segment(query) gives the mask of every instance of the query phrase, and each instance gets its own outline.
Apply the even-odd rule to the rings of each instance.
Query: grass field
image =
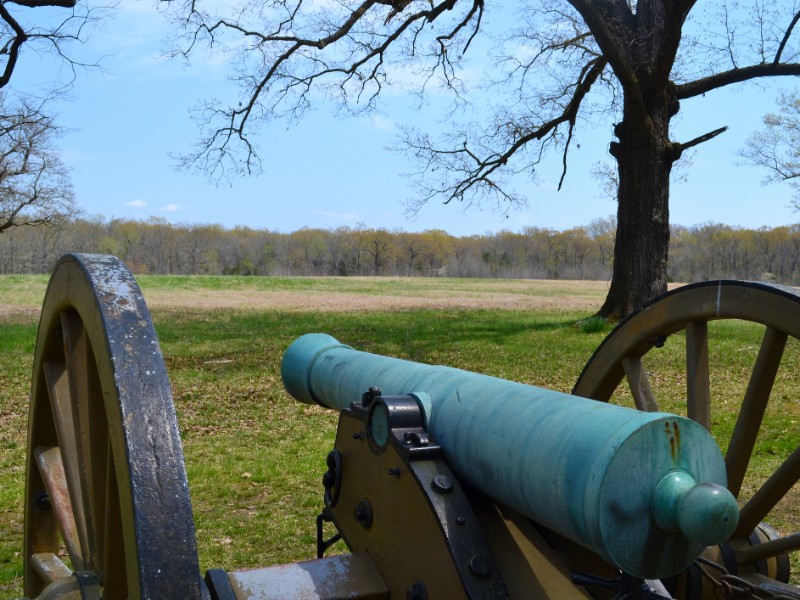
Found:
[[[202,569],[218,567],[230,570],[306,559],[314,557],[314,519],[322,505],[321,477],[336,427],[336,415],[319,407],[302,405],[287,396],[280,381],[279,364],[283,351],[296,337],[309,332],[325,332],[358,349],[429,363],[450,365],[569,393],[582,368],[607,332],[574,326],[597,309],[606,292],[602,283],[431,279],[295,279],[144,276],[138,279],[152,312],[173,389],[189,477]],[[46,277],[0,277],[0,597],[21,595],[22,507],[26,418],[37,314],[46,286]],[[758,346],[760,331],[745,324],[720,323],[713,325],[712,372],[715,385],[714,426],[724,447]],[[800,354],[796,344],[788,350],[766,422],[767,434],[757,449],[752,470],[761,478],[787,451],[798,446],[800,386],[796,383]],[[685,386],[683,343],[671,339],[659,354],[659,372],[652,377],[664,406],[679,413]],[[791,531],[800,531],[796,492],[785,500],[777,526]]]

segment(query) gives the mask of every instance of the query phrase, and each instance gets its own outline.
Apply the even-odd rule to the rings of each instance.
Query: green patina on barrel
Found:
[[[487,495],[592,550],[627,573],[644,578],[663,578],[684,570],[708,545],[722,542],[730,536],[739,516],[736,501],[727,490],[724,461],[717,444],[705,429],[690,419],[664,413],[648,413],[443,366],[433,366],[357,351],[324,334],[310,334],[297,339],[283,355],[282,376],[287,391],[299,401],[341,410],[360,400],[362,393],[375,385],[386,395],[415,394],[431,398],[421,403],[430,435],[443,447],[448,464],[464,480]]]

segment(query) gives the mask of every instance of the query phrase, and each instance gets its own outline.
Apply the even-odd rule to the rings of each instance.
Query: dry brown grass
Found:
[[[151,308],[173,309],[182,307],[200,310],[258,310],[348,312],[370,310],[453,309],[551,310],[589,312],[598,308],[607,290],[607,283],[594,281],[508,280],[460,280],[417,278],[328,278],[327,281],[339,280],[347,282],[347,291],[318,290],[258,289],[168,289],[148,286],[148,278],[140,278],[147,305]],[[45,285],[38,285],[33,293],[17,294],[14,289],[0,290],[0,319],[35,319],[38,315],[45,289]]]
[[[0,303],[0,319],[17,321],[18,320],[26,320],[38,317],[40,306],[23,306],[8,304],[4,304]]]
[[[203,310],[234,309],[343,312],[370,310],[405,310],[417,308],[438,309],[478,309],[482,308],[501,309],[561,309],[571,311],[590,310],[597,307],[597,299],[593,297],[535,296],[524,294],[486,292],[482,293],[466,293],[456,296],[435,295],[395,296],[354,293],[257,292],[251,291],[224,292],[216,291],[193,292],[189,293],[154,291],[146,294],[147,304],[152,308],[169,308],[184,307]]]

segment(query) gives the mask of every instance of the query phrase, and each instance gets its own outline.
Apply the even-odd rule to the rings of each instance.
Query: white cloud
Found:
[[[137,208],[145,207],[147,204],[146,202],[140,199],[137,199],[126,203],[125,206]]]
[[[168,212],[174,212],[179,210],[180,209],[179,205],[178,205],[174,203],[172,203],[165,205],[162,209],[163,211]]]

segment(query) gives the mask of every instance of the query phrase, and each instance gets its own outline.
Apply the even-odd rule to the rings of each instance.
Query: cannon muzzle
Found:
[[[739,515],[736,501],[726,488],[725,466],[720,450],[708,431],[690,419],[666,413],[647,413],[448,367],[426,365],[357,351],[324,334],[310,334],[297,339],[284,354],[281,373],[287,391],[297,400],[341,410],[361,401],[362,393],[376,385],[384,395],[412,395],[424,413],[427,431],[444,450],[445,459],[456,474],[476,490],[592,550],[628,574],[651,579],[667,577],[684,569],[709,545],[721,543],[733,533]]]

